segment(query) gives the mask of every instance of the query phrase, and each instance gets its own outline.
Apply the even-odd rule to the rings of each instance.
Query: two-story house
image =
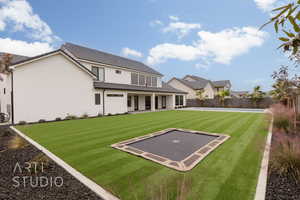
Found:
[[[231,82],[228,80],[213,81],[197,76],[191,75],[187,75],[182,78],[183,79],[177,78],[175,78],[175,77],[168,81],[168,84],[174,88],[178,89],[179,90],[187,92],[187,99],[194,99],[198,98],[198,94],[200,90],[202,95],[205,98],[209,99],[213,99],[220,91],[225,90],[230,90],[231,88]]]
[[[1,112],[8,113],[11,117],[11,122],[16,123],[21,121],[34,122],[41,119],[48,120],[54,120],[57,118],[63,118],[69,115],[75,115],[79,117],[85,114],[91,116],[124,113],[134,111],[164,109],[172,109],[185,105],[185,97],[186,93],[170,86],[162,81],[163,75],[143,63],[74,44],[66,43],[60,49],[44,54],[38,56],[13,60],[11,66],[13,72],[5,77],[3,81],[0,81],[1,86],[0,96]]]

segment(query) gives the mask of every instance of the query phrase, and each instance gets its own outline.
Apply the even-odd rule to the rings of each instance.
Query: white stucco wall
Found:
[[[197,98],[196,91],[193,89],[189,87],[188,87],[177,80],[176,79],[172,79],[169,83],[168,81],[168,84],[176,89],[189,93],[186,96],[187,99],[193,99]]]
[[[95,98],[94,94],[97,92],[101,93],[101,89],[96,91],[93,87],[93,78],[87,73],[81,69],[64,56],[60,54],[56,54],[15,68],[14,75],[14,97],[15,123],[22,121],[33,122],[42,119],[49,120],[53,120],[57,117],[65,118],[68,115],[73,115],[80,116],[86,113],[91,116],[102,112],[102,105],[95,105]],[[103,103],[101,99],[101,104]]]
[[[105,115],[112,114],[118,114],[128,112],[127,105],[127,92],[125,91],[107,90],[105,90],[104,94],[105,102],[105,106],[104,104],[105,110]],[[120,94],[124,95],[122,97],[118,97],[116,96],[112,97],[108,96],[110,94]]]

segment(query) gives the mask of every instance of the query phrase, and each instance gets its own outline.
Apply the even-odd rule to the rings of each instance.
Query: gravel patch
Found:
[[[29,144],[23,148],[19,149],[8,149],[7,146],[9,142],[16,134],[14,133],[6,127],[0,127],[0,195],[0,200],[39,200],[43,199],[52,200],[75,200],[79,199],[96,200],[100,200],[101,198],[59,166],[51,160],[47,162],[41,162],[37,164],[32,162],[30,170],[27,170],[28,162],[37,156],[42,156],[43,154],[33,146]]]

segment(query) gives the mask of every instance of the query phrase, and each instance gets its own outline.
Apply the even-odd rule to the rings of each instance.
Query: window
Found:
[[[5,95],[6,93],[6,89],[5,87],[3,92],[4,92]]]
[[[179,104],[179,105],[183,106],[183,96],[182,95],[178,96],[180,97]]]
[[[95,105],[100,105],[101,103],[101,98],[100,93],[96,93],[95,96]]]
[[[152,77],[152,85],[153,87],[157,87],[157,77]]]
[[[175,105],[178,106],[183,106],[183,95],[176,95],[175,98]]]
[[[148,76],[146,78],[146,86],[151,86],[151,78],[152,77]]]
[[[145,85],[145,75],[141,75],[140,73],[139,78],[139,85]]]
[[[121,74],[123,72],[120,70],[115,70],[116,75],[117,74]]]
[[[123,97],[125,95],[121,94],[107,94],[108,97]]]
[[[130,107],[132,106],[132,98],[133,97],[129,96],[127,98],[127,106]]]
[[[100,67],[92,66],[92,73],[97,76],[97,80],[100,81],[104,81],[104,68]]]
[[[179,104],[179,96],[177,94],[175,97],[175,105],[178,106]]]
[[[131,84],[138,85],[138,74],[136,73],[131,73]]]
[[[97,75],[97,80],[99,80],[99,68],[94,66],[92,66],[92,72],[96,77]]]

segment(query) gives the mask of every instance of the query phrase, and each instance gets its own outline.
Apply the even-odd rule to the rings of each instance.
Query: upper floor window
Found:
[[[117,74],[121,74],[123,72],[120,70],[115,70],[116,75]]]
[[[152,87],[157,87],[157,77],[152,77]]]
[[[136,73],[131,73],[131,84],[138,85],[138,74]]]
[[[141,75],[140,73],[139,78],[139,85],[145,85],[145,75]]]
[[[152,77],[148,76],[146,78],[146,84],[147,86],[151,86],[151,78]]]
[[[104,81],[104,68],[100,67],[92,66],[92,70],[93,74],[97,76],[97,80],[100,81]]]

